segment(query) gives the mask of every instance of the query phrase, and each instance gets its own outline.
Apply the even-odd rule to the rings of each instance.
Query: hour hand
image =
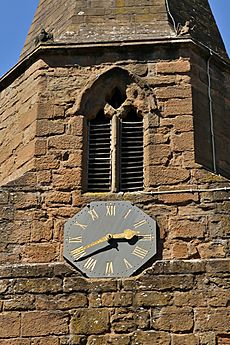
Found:
[[[131,240],[133,237],[138,235],[139,233],[139,231],[131,230],[132,229],[127,229],[122,233],[110,235],[112,236],[111,239],[123,239],[123,238],[127,240]]]

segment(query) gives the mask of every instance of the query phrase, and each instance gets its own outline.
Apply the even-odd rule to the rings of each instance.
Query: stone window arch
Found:
[[[86,176],[83,190],[90,192],[125,192],[142,191],[145,187],[145,176],[144,133],[149,112],[156,108],[155,100],[147,86],[136,77],[120,67],[116,67],[101,75],[90,85],[86,89],[82,96],[79,109],[77,111],[80,115],[84,115],[86,128],[84,176]]]

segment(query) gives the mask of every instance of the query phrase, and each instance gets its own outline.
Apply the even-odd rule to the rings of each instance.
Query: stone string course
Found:
[[[217,335],[226,334],[229,330],[229,310],[228,306],[230,294],[229,283],[229,261],[220,258],[220,260],[158,261],[154,266],[138,277],[122,280],[89,280],[82,277],[68,266],[62,263],[46,264],[0,266],[0,345],[48,345],[84,344],[91,345],[115,344],[124,345],[151,345],[155,344],[170,345],[216,345]]]

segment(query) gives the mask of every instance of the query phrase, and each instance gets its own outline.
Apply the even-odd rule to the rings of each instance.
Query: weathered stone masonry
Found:
[[[154,344],[175,345],[216,344],[216,333],[227,333],[229,328],[227,305],[229,297],[229,262],[225,260],[191,261],[176,260],[164,262],[160,261],[153,267],[137,278],[131,278],[123,280],[86,280],[62,263],[50,264],[29,264],[5,266],[1,266],[1,294],[5,295],[1,302],[1,313],[0,344],[18,344],[22,345],[33,344],[39,345],[48,344],[54,345],[65,344],[115,344],[150,345]]]
[[[49,23],[56,20],[56,42],[43,44],[33,50],[32,40],[28,38],[20,64],[0,81],[0,109],[0,172],[0,345],[98,345],[111,344],[134,345],[204,345],[229,344],[229,289],[230,173],[229,119],[230,91],[229,63],[214,25],[210,25],[211,34],[207,32],[199,37],[219,53],[210,56],[210,51],[190,38],[175,37],[166,12],[165,3],[160,0],[155,3],[143,2],[145,26],[132,22],[133,27],[144,29],[142,42],[128,43],[124,39],[123,44],[92,44],[84,45],[86,22],[97,29],[101,14],[107,15],[108,5],[98,1],[85,2],[87,15],[79,17],[80,3],[70,0],[68,16],[77,9],[74,18],[60,19],[58,13],[63,10],[62,3],[54,10],[51,0],[45,8],[42,0],[29,37],[38,33],[41,17]],[[130,200],[156,220],[158,225],[158,253],[138,275],[124,280],[91,280],[83,277],[63,261],[63,226],[66,221],[93,200]],[[125,88],[127,99],[144,118],[144,184],[144,191],[140,193],[88,193],[86,189],[86,151],[87,143],[86,120],[99,107],[106,108],[105,98],[110,86],[121,86]],[[130,7],[136,6],[136,1],[117,1],[112,9],[123,13],[112,13],[122,35],[122,19],[127,27]],[[212,146],[209,90],[211,95],[215,135],[215,158]],[[82,30],[83,36],[69,36],[65,32],[71,23],[71,30]],[[192,5],[198,12],[201,5],[211,15],[203,0]],[[181,24],[186,20],[188,2],[184,1]],[[160,9],[162,41],[156,39],[160,28],[157,18]],[[145,43],[152,29],[154,41]],[[148,28],[148,19],[154,17],[153,25]],[[177,5],[170,0],[172,13]],[[84,40],[74,46],[76,38]],[[98,9],[96,15],[91,14],[94,7]],[[59,24],[63,30],[58,37]],[[217,170],[214,174],[214,157]]]

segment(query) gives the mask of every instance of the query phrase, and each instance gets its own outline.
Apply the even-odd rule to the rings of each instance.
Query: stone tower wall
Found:
[[[25,345],[103,344],[146,345],[155,343],[165,345],[215,345],[218,339],[227,339],[229,328],[228,315],[229,291],[229,235],[230,223],[229,179],[207,171],[203,166],[196,163],[197,147],[203,143],[203,132],[196,138],[197,118],[202,123],[200,108],[205,117],[209,109],[209,103],[205,103],[207,89],[206,56],[197,58],[196,52],[176,47],[172,49],[159,46],[153,50],[145,48],[141,51],[118,50],[112,54],[107,51],[94,51],[86,60],[85,55],[78,52],[63,56],[52,54],[33,65],[15,82],[15,91],[10,86],[3,91],[1,97],[3,114],[2,119],[8,121],[9,127],[4,133],[10,150],[2,165],[1,211],[0,278],[0,344]],[[137,98],[132,100],[144,117],[145,135],[145,193],[106,194],[88,193],[82,189],[85,177],[85,118],[83,100],[94,87],[96,82],[113,68],[127,69],[133,81],[130,90],[137,88]],[[62,259],[64,222],[92,200],[130,200],[156,220],[158,225],[158,253],[146,267],[145,273],[128,279],[120,280],[92,280],[83,278]],[[19,167],[15,165],[5,174],[8,162],[22,156],[20,150],[27,147],[26,133],[30,134],[32,150],[21,157],[25,160]],[[17,95],[17,90],[22,90],[24,96],[19,99],[26,107],[16,106],[16,120],[13,121],[8,109],[14,109],[14,99],[10,95],[8,106],[4,96],[13,92]],[[20,118],[23,123],[21,139],[16,147],[12,143],[18,132],[9,131]],[[142,101],[142,93],[147,91],[152,101],[151,110],[147,111],[149,104]],[[223,90],[223,97],[228,105],[228,84]],[[229,72],[228,67],[221,67],[228,83]],[[200,89],[204,90],[204,102],[197,98]],[[217,92],[213,83],[213,94]]]

